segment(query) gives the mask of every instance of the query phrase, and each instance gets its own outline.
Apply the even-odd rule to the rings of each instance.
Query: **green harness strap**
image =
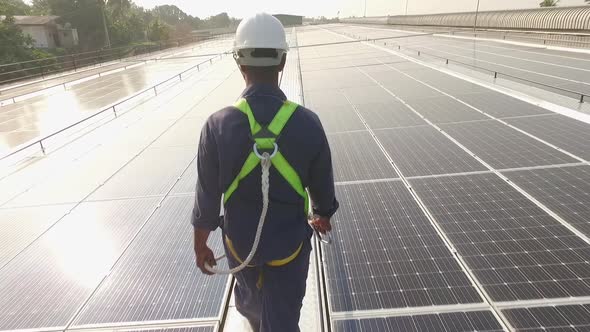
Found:
[[[249,105],[246,99],[242,98],[233,105],[248,117],[251,132],[258,149],[268,150],[273,149],[277,138],[299,105],[286,100],[266,129],[275,137],[256,137],[256,135],[262,131],[263,127],[257,122]],[[278,150],[276,154],[271,160],[272,164],[282,176],[290,185],[305,201],[305,213],[307,217],[309,206],[309,195],[303,186],[300,178],[298,174]],[[224,204],[226,203],[238,187],[240,181],[253,171],[260,163],[260,159],[252,151],[247,158],[239,173],[228,188],[224,194]]]

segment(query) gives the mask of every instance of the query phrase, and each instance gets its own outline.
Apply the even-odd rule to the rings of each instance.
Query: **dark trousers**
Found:
[[[299,332],[298,325],[302,303],[305,293],[311,247],[310,239],[304,242],[301,252],[294,260],[285,265],[276,267],[265,266],[248,267],[234,275],[236,279],[234,290],[237,311],[247,318],[255,332]],[[238,265],[226,248],[227,256],[231,267]]]

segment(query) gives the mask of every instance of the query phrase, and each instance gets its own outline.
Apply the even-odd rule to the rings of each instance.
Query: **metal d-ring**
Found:
[[[257,145],[258,144],[254,143],[253,148],[254,154],[260,159],[264,159],[264,157],[260,154],[258,150]],[[273,143],[274,147],[274,150],[270,156],[269,159],[271,159],[275,156],[278,151],[278,145],[275,143]]]

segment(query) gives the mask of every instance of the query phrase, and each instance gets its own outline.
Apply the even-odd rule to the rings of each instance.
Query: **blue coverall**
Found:
[[[236,274],[235,298],[238,311],[247,318],[254,329],[262,331],[298,331],[298,324],[309,264],[311,230],[304,212],[304,200],[272,166],[270,176],[269,208],[258,249],[250,267]],[[243,180],[224,207],[224,216],[219,218],[221,197],[239,172],[252,148],[253,143],[247,117],[235,107],[227,107],[211,115],[201,131],[197,162],[198,176],[192,222],[194,227],[213,231],[218,227],[222,228],[223,236],[229,238],[240,258],[244,259],[251,249],[262,208],[261,179],[261,170],[259,166]],[[291,117],[277,141],[281,152],[298,174],[304,186],[308,188],[313,202],[313,213],[330,218],[337,211],[338,203],[335,197],[331,156],[327,138],[317,115],[301,105]],[[248,87],[242,94],[249,104],[257,121],[262,125],[268,125],[287,97],[277,86],[259,84]],[[302,250],[294,260],[285,265],[277,267],[266,266],[266,262],[290,257],[303,242]],[[226,253],[231,267],[238,265],[226,247]],[[262,282],[258,283],[262,274]]]

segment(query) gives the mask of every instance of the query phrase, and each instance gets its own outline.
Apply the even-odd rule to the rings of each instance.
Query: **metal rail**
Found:
[[[223,38],[227,34],[220,34],[198,40],[194,37],[176,39],[164,42],[154,42],[157,44],[149,45],[125,46],[116,48],[79,53],[40,59],[31,60],[0,65],[0,77],[13,75],[19,73],[24,73],[25,75],[7,79],[0,81],[0,85],[32,77],[40,77],[45,78],[46,75],[71,70],[76,70],[80,67],[84,67],[92,64],[96,65],[102,63],[115,60],[121,61],[125,58],[131,58],[161,50],[168,48],[179,46],[183,43],[187,44],[193,42]],[[129,56],[124,56],[123,51],[128,49],[139,53]],[[7,71],[2,71],[3,68],[20,67],[19,69]],[[44,68],[61,67],[55,70],[45,71]],[[38,63],[41,65],[29,67],[24,65]],[[95,55],[84,57],[80,58],[81,55]],[[28,75],[27,72],[35,72]]]
[[[410,48],[403,47],[404,50],[415,52],[419,56],[425,55],[445,61],[446,66],[453,63],[476,69],[480,71],[487,72],[493,74],[494,80],[501,76],[514,80],[520,81],[532,84],[557,91],[562,92],[561,94],[569,97],[574,96],[578,98],[579,103],[584,103],[590,96],[590,94],[554,86],[544,83],[527,79],[495,70],[485,68],[460,61],[428,53]],[[402,46],[398,44],[396,45],[398,50],[402,51]],[[349,36],[359,39],[361,37],[354,35]],[[389,46],[385,41],[383,46]],[[375,40],[365,40],[375,42]]]
[[[119,116],[117,115],[116,107],[149,91],[152,90],[157,97],[158,93],[157,87],[167,83],[174,79],[178,79],[182,81],[182,75],[196,68],[196,69],[200,71],[200,66],[206,63],[212,64],[214,60],[217,56],[215,56],[186,69],[179,73],[174,75],[169,78],[150,87],[144,89],[114,104],[107,107],[61,129],[44,136],[17,149],[8,153],[0,158],[0,161],[8,158],[31,147],[38,145],[45,156],[46,152],[46,148],[43,143],[46,140],[57,135],[82,123],[106,112],[112,111],[115,117]],[[218,56],[221,60],[223,54],[219,54]]]

